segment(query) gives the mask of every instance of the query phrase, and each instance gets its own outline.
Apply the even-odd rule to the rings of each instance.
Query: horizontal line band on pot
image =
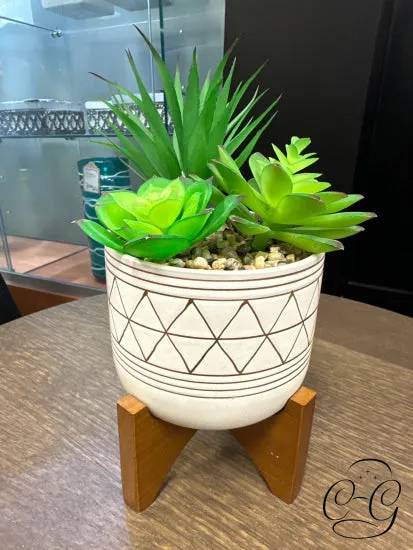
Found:
[[[191,380],[191,377],[197,377],[196,382],[199,378],[201,383],[206,383],[202,378],[213,379],[223,379],[223,384],[228,383],[225,379],[236,379],[241,377],[247,381],[252,381],[260,379],[260,378],[255,379],[254,376],[259,375],[263,373],[267,373],[266,376],[271,376],[270,371],[274,371],[283,367],[286,366],[288,367],[295,364],[303,359],[308,357],[311,351],[311,345],[284,363],[273,366],[254,372],[247,373],[243,372],[235,372],[232,374],[209,374],[193,372],[180,372],[176,370],[161,366],[160,366],[136,356],[119,344],[112,338],[112,344],[117,350],[122,351],[124,356],[132,363],[138,361],[161,371],[160,375],[163,375],[163,371],[186,377],[185,379]],[[213,383],[222,383],[220,382],[210,382]]]
[[[224,280],[226,282],[249,282],[278,279],[287,277],[302,273],[324,262],[324,254],[313,255],[303,260],[283,266],[276,267],[280,274],[274,275],[274,272],[270,273],[267,269],[257,270],[261,276],[256,273],[241,271],[239,278],[229,278],[234,276],[234,272],[224,271],[202,271],[204,277],[200,278],[191,275],[199,274],[199,270],[180,268],[160,264],[154,264],[153,268],[149,267],[151,262],[145,262],[137,258],[134,267],[124,262],[116,256],[117,253],[111,249],[106,248],[105,253],[116,263],[135,271],[139,271],[148,275],[153,275],[157,277],[171,279],[177,279],[186,281],[211,282]],[[167,268],[168,273],[160,273],[159,268]],[[288,272],[282,274],[282,271],[286,271],[288,266]],[[118,255],[122,258],[125,256],[120,254]],[[304,266],[301,264],[308,264]]]
[[[182,396],[195,398],[218,399],[230,399],[248,397],[275,390],[291,382],[300,376],[308,367],[308,360],[305,361],[294,371],[283,378],[289,378],[280,384],[275,384],[269,388],[255,392],[251,392],[249,391],[254,388],[243,390],[250,393],[232,395],[232,394],[227,393],[235,390],[197,390],[193,389],[193,391],[217,393],[226,393],[226,395],[199,395],[188,393],[184,393],[180,391],[175,391],[155,384],[156,380],[146,375],[146,379],[139,376],[132,370],[123,364],[117,359],[114,361],[125,371],[131,376],[137,380],[143,383],[165,392],[172,393]],[[181,386],[163,383],[164,386],[180,388]],[[186,392],[189,388],[184,388]],[[150,383],[147,379],[151,379]],[[269,384],[265,384],[262,386],[266,386]],[[255,387],[259,388],[260,386]]]
[[[106,265],[108,273],[127,285],[140,290],[146,290],[153,293],[166,296],[181,298],[185,297],[200,300],[209,300],[213,299],[220,300],[238,300],[247,298],[252,299],[264,299],[270,297],[282,296],[309,286],[321,277],[323,270],[323,265],[316,271],[314,271],[307,276],[287,283],[278,285],[270,284],[264,287],[238,288],[193,288],[167,285],[162,283],[154,283],[135,276],[129,275],[116,267],[106,258]],[[217,292],[231,293],[231,298],[218,296],[213,298],[204,295],[208,291],[212,293]],[[280,288],[288,286],[289,292],[271,293],[274,288]],[[144,286],[140,286],[130,281],[143,281]],[[159,287],[166,287],[168,291],[162,292],[158,291]],[[295,289],[295,285],[303,282],[307,283]],[[258,291],[261,291],[259,296],[254,296]],[[243,294],[248,291],[252,296]],[[240,293],[238,297],[235,293]],[[182,291],[186,291],[184,295]]]
[[[242,345],[242,341],[255,338],[266,337],[285,332],[302,324],[316,314],[318,309],[318,304],[313,311],[300,321],[292,325],[278,331],[260,333],[255,335],[235,337],[213,337],[215,336],[207,337],[193,336],[191,335],[175,333],[168,330],[157,329],[137,322],[129,318],[111,304],[109,304],[111,308],[124,318],[126,319],[131,323],[145,329],[162,334],[167,334],[171,336],[176,336],[181,338],[185,338],[193,340],[209,340],[213,341],[218,339],[221,341],[239,341]]]
[[[138,374],[152,378],[141,371],[147,372],[156,377],[151,379],[167,385],[177,386],[164,379],[172,380],[178,382],[183,382],[183,384],[178,384],[177,387],[183,387],[189,390],[200,391],[228,391],[247,390],[253,388],[260,387],[280,380],[284,378],[290,374],[306,362],[309,363],[311,351],[311,346],[304,351],[304,355],[299,359],[290,363],[286,368],[284,364],[273,368],[276,372],[259,377],[246,380],[244,376],[240,374],[237,378],[230,381],[204,381],[197,379],[191,379],[191,374],[185,375],[185,373],[174,371],[175,373],[185,377],[175,377],[163,374],[159,374],[153,370],[147,368],[147,362],[140,360],[143,365],[129,359],[126,355],[122,353],[122,348],[114,347],[113,350],[115,361],[124,364]],[[212,385],[219,385],[219,390],[207,389]],[[221,379],[224,375],[210,375]],[[264,380],[268,381],[264,384],[254,384]],[[198,387],[194,388],[193,384],[201,385],[206,387]],[[254,375],[259,374],[263,371],[248,374]],[[269,378],[275,378],[269,382]],[[284,373],[284,376],[279,376]],[[227,388],[225,386],[232,386]]]

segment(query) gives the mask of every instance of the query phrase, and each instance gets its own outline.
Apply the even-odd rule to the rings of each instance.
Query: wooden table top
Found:
[[[322,297],[312,363],[305,384],[317,390],[317,402],[306,472],[301,493],[292,505],[285,504],[271,494],[255,468],[241,448],[228,432],[199,432],[178,459],[161,494],[151,507],[139,515],[127,508],[122,499],[117,435],[116,402],[123,393],[116,375],[111,356],[105,296],[97,296],[50,309],[0,327],[0,550],[38,550],[217,549],[295,549],[378,548],[411,549],[413,536],[412,499],[413,495],[412,442],[413,410],[413,320],[396,314],[354,302],[326,296]],[[348,468],[353,462],[366,458],[381,459],[391,467],[392,473],[379,473],[400,481],[402,492],[396,504],[375,514],[383,519],[399,506],[398,515],[392,528],[383,535],[362,541],[343,538],[332,531],[333,522],[323,515],[323,498],[332,484],[349,476]],[[375,532],[384,531],[389,522],[374,522],[379,525]],[[340,516],[347,508],[343,506],[334,512]]]

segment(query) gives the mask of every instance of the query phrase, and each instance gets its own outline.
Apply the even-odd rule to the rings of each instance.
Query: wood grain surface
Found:
[[[292,505],[287,505],[272,495],[244,450],[228,432],[198,432],[179,456],[161,493],[153,505],[139,515],[124,505],[121,486],[116,411],[116,403],[123,393],[116,375],[111,356],[105,295],[63,305],[17,320],[0,328],[0,550],[48,550],[257,549],[386,549],[409,550],[413,547],[413,474],[412,470],[413,382],[412,374],[413,342],[413,320],[368,306],[332,297],[322,297],[312,362],[305,384],[317,391],[317,402],[305,476],[300,494]],[[401,482],[402,490],[396,522],[389,532],[376,538],[361,540],[346,539],[332,532],[333,522],[323,516],[323,498],[332,484],[347,477],[349,465],[362,458],[379,458],[391,466],[393,477]]]

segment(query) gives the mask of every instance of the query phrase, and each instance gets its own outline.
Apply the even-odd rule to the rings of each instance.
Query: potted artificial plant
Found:
[[[128,159],[129,168],[137,172],[145,182],[136,192],[118,190],[102,197],[95,208],[101,224],[86,220],[78,222],[88,236],[106,246],[107,283],[113,354],[117,371],[124,388],[148,406],[154,415],[178,425],[201,429],[229,429],[256,423],[276,413],[302,384],[308,368],[315,325],[325,253],[344,248],[339,240],[363,230],[359,225],[375,214],[343,211],[363,197],[325,190],[331,185],[319,180],[320,174],[304,171],[318,160],[313,153],[304,153],[311,141],[294,137],[283,152],[274,146],[274,159],[252,151],[274,114],[275,101],[254,121],[249,114],[261,97],[257,91],[242,109],[236,109],[256,76],[230,92],[234,64],[225,80],[223,74],[228,57],[228,52],[215,72],[200,86],[195,52],[184,96],[178,70],[174,79],[157,53],[143,35],[158,67],[174,129],[171,139],[128,51],[128,56],[139,90],[139,97],[110,81],[117,94],[107,105],[120,118],[132,136],[127,138],[113,126],[119,145],[108,137],[106,145]],[[148,121],[147,128],[120,98],[124,96],[133,101]],[[248,161],[252,179],[246,180],[239,169]]]

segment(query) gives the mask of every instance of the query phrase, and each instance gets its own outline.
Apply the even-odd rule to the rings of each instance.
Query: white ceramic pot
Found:
[[[323,270],[324,255],[314,255],[295,263],[268,269],[241,271],[211,271],[184,269],[150,263],[106,249],[107,282],[113,354],[117,371],[124,389],[148,406],[153,415],[178,425],[199,429],[229,429],[250,425],[269,417],[284,407],[288,399],[302,384],[309,365]]]

